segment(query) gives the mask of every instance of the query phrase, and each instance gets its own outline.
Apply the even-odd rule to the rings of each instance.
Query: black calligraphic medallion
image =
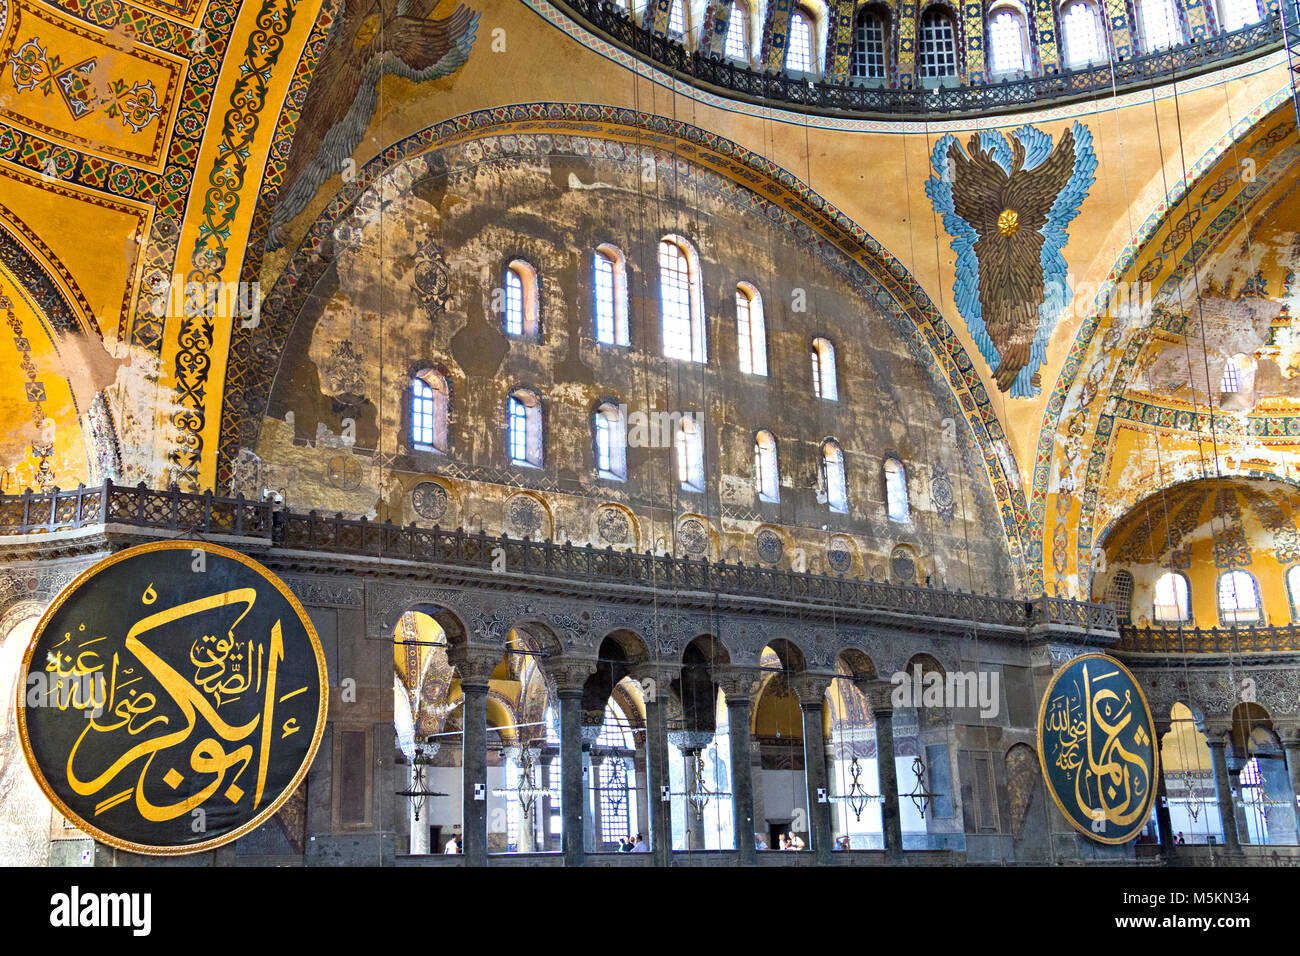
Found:
[[[145,854],[184,854],[221,846],[260,826],[292,795],[312,762],[325,724],[328,681],[322,649],[308,616],[284,583],[258,563],[235,551],[198,541],[167,541],[127,549],[90,567],[63,590],[42,617],[24,657],[16,710],[19,735],[30,768],[49,799],[75,825],[106,844]]]
[[[1158,741],[1147,701],[1135,678],[1121,663],[1106,655],[1090,654],[1071,659],[1053,678],[1040,705],[1037,728],[1038,756],[1047,786],[1059,810],[1076,829],[1096,842],[1121,845],[1135,837],[1149,824],[1159,772]]]

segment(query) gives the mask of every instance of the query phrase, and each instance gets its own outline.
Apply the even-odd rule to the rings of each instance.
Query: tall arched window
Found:
[[[927,78],[952,77],[957,75],[956,31],[952,17],[944,8],[931,6],[921,17],[918,63],[921,76]]]
[[[629,344],[629,336],[627,312],[627,285],[625,260],[620,250],[611,245],[603,244],[595,250],[593,258],[593,270],[595,301],[595,336],[597,341],[603,344],[625,346]]]
[[[705,339],[698,259],[694,249],[688,241],[678,236],[667,236],[659,244],[660,283],[663,350],[665,356],[699,362],[706,362]]]
[[[834,345],[828,340],[820,337],[813,340],[810,351],[812,370],[813,392],[816,397],[832,401],[838,400],[836,366]]]
[[[1300,563],[1291,567],[1287,572],[1285,579],[1290,602],[1293,621],[1300,622]]]
[[[593,418],[596,463],[599,477],[614,480],[626,480],[626,422],[622,406],[612,401],[604,401],[596,407]]]
[[[543,463],[543,441],[540,397],[530,389],[520,387],[510,391],[507,404],[508,449],[511,464],[528,467],[541,467]]]
[[[855,28],[850,65],[852,76],[873,79],[882,79],[887,77],[885,53],[886,49],[886,20],[876,10],[864,9],[859,15]]]
[[[988,43],[990,55],[990,72],[994,74],[1006,74],[1026,71],[1028,48],[1027,28],[1024,16],[1018,9],[1009,5],[1002,5],[993,9],[988,28]]]
[[[733,2],[727,30],[724,48],[725,55],[738,60],[747,61],[749,46],[748,37],[749,21],[747,8],[741,2]]]
[[[672,0],[669,16],[667,33],[670,37],[677,40],[684,40],[687,31],[686,8],[685,0]]]
[[[1178,572],[1166,572],[1157,580],[1154,593],[1153,612],[1154,620],[1158,623],[1190,623],[1190,592],[1187,578]]]
[[[816,59],[814,53],[813,37],[814,33],[812,19],[805,11],[798,9],[791,16],[785,64],[786,70],[809,73],[814,71]]]
[[[760,500],[766,502],[779,502],[779,481],[776,440],[770,431],[761,430],[756,434],[754,450],[755,487]]]
[[[1178,44],[1182,39],[1182,30],[1177,11],[1172,0],[1138,0],[1137,7],[1138,18],[1144,40],[1144,48],[1148,51],[1154,51]]]
[[[1257,0],[1220,0],[1220,22],[1222,29],[1226,32],[1236,31],[1256,23],[1261,19],[1260,6]]]
[[[1106,44],[1101,31],[1101,21],[1096,5],[1090,0],[1073,0],[1065,5],[1062,11],[1062,28],[1064,39],[1064,52],[1066,65],[1070,68],[1081,68],[1093,63],[1103,62],[1106,58]]]
[[[891,457],[884,462],[885,487],[888,516],[891,521],[903,523],[908,522],[910,518],[905,469],[900,461]]]
[[[679,421],[675,443],[678,478],[681,488],[687,491],[704,492],[703,445],[702,425],[693,414],[684,414]]]
[[[740,371],[751,374],[765,376],[769,373],[767,367],[764,314],[761,295],[754,286],[743,282],[738,284],[735,297],[737,316],[737,340]]]
[[[1128,625],[1131,621],[1131,606],[1134,581],[1131,573],[1126,570],[1120,570],[1113,578],[1107,590],[1106,603],[1110,604],[1115,610],[1118,623]]]
[[[843,452],[838,442],[833,439],[828,439],[822,445],[822,468],[828,506],[832,512],[843,513],[848,512],[844,457]]]
[[[530,264],[522,260],[514,260],[507,264],[504,276],[505,296],[505,330],[507,334],[519,336],[536,336],[539,330],[538,317],[538,285],[536,271]]]
[[[449,413],[449,387],[444,375],[432,369],[422,371],[411,379],[411,438],[414,445],[423,450],[446,451]]]
[[[1258,624],[1263,622],[1263,616],[1258,585],[1254,577],[1244,570],[1231,570],[1222,574],[1218,581],[1218,605],[1221,625],[1226,626],[1237,624]]]

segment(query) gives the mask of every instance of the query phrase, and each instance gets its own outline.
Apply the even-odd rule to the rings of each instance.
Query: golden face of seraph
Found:
[[[999,215],[997,221],[997,227],[1001,235],[1005,237],[1009,237],[1015,235],[1019,228],[1019,217],[1017,212],[1012,209],[1004,209]]]
[[[84,832],[115,847],[145,854],[180,854],[212,849],[250,832],[268,820],[301,784],[318,746],[326,719],[328,676],[321,647],[309,617],[287,586],[266,568],[242,554],[204,542],[168,541],[130,548],[101,561],[68,585],[43,615],[24,656],[17,691],[17,725],[25,756],[36,780],[58,810]]]
[[[364,20],[358,30],[354,40],[354,49],[360,49],[370,43],[378,33],[381,21],[378,13],[371,13]]]

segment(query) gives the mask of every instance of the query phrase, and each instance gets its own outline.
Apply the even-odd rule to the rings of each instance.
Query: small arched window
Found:
[[[607,400],[596,407],[593,418],[596,461],[599,478],[623,481],[627,478],[626,465],[626,422],[623,406]]]
[[[1120,570],[1113,578],[1107,590],[1106,602],[1114,608],[1118,623],[1126,625],[1131,622],[1131,606],[1134,581],[1131,573],[1126,570]]]
[[[886,21],[877,11],[864,9],[859,15],[855,28],[850,66],[852,76],[873,79],[882,79],[887,77],[885,54],[886,48]]]
[[[511,464],[528,467],[543,467],[543,440],[540,396],[529,388],[514,388],[509,394],[507,405],[508,450]]]
[[[779,502],[779,481],[776,440],[770,431],[761,430],[756,434],[754,450],[755,487],[760,501],[769,502]]]
[[[1182,30],[1177,11],[1172,0],[1138,0],[1137,9],[1138,17],[1144,40],[1144,47],[1148,52],[1163,49],[1180,43],[1182,39]]]
[[[685,0],[672,0],[669,14],[668,35],[672,38],[680,41],[684,39],[687,31],[686,8]]]
[[[921,19],[918,63],[921,76],[927,78],[954,77],[957,73],[956,31],[951,15],[943,8],[933,6],[926,10]]]
[[[990,72],[994,74],[1007,74],[1027,71],[1028,38],[1024,15],[1017,9],[1007,4],[994,8],[990,18],[988,30],[988,40],[990,56]]]
[[[822,467],[828,507],[832,512],[843,513],[848,512],[845,469],[843,452],[838,442],[833,439],[829,439],[822,444]]]
[[[505,330],[508,335],[535,337],[539,333],[538,312],[538,286],[536,270],[524,260],[514,260],[507,264],[504,276],[505,294]]]
[[[816,397],[832,401],[838,401],[836,366],[834,346],[828,339],[818,337],[812,341],[810,353],[812,369],[813,392]]]
[[[733,1],[727,28],[724,50],[726,56],[738,60],[747,61],[749,56],[748,52],[749,48],[748,36],[749,24],[748,12],[743,3]]]
[[[1154,593],[1153,612],[1154,620],[1158,623],[1186,623],[1190,622],[1190,592],[1187,578],[1178,572],[1166,572],[1157,580]]]
[[[766,356],[765,323],[761,296],[754,286],[743,282],[738,284],[735,297],[737,316],[737,341],[740,371],[765,377],[768,373]]]
[[[891,521],[903,523],[910,521],[910,516],[905,469],[899,460],[892,458],[885,460],[884,469],[886,499],[888,516]]]
[[[1224,32],[1231,32],[1239,30],[1256,23],[1261,19],[1260,6],[1257,0],[1220,0],[1220,23]]]
[[[663,352],[665,356],[703,363],[706,359],[702,296],[700,286],[698,258],[692,245],[680,236],[667,236],[659,243],[659,256]]]
[[[597,341],[603,344],[625,346],[629,344],[629,335],[627,311],[627,284],[625,259],[620,250],[611,245],[604,244],[596,248],[593,258],[593,273],[595,297],[595,336]]]
[[[803,9],[797,9],[792,13],[788,39],[785,66],[788,71],[810,73],[814,71],[816,62],[813,39],[814,32],[812,19]]]
[[[682,489],[687,491],[704,492],[703,445],[702,425],[693,414],[683,414],[678,424],[675,445],[677,461],[678,480]]]
[[[411,379],[411,440],[418,449],[446,452],[449,414],[449,388],[446,378],[439,372],[431,369],[422,371]]]
[[[1230,570],[1221,575],[1218,581],[1218,600],[1220,623],[1224,626],[1239,624],[1262,624],[1263,616],[1258,585],[1254,577],[1246,571],[1238,570]]]
[[[1089,0],[1073,0],[1063,7],[1062,18],[1066,66],[1070,68],[1081,68],[1093,63],[1100,63],[1106,59],[1106,45],[1101,32],[1101,21],[1095,4]]]
[[[1300,563],[1291,567],[1287,572],[1285,580],[1292,612],[1293,621],[1300,622]]]

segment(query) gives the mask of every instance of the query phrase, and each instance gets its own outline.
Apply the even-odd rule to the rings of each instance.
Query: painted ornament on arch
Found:
[[[1072,298],[1063,250],[1068,242],[1067,230],[1095,180],[1097,163],[1092,134],[1086,125],[1076,120],[1053,145],[1053,136],[1028,125],[1007,134],[986,130],[973,134],[964,150],[956,137],[948,133],[937,142],[930,158],[934,173],[924,187],[936,212],[940,213],[957,257],[953,292],[956,303],[979,350],[992,369],[998,388],[1015,398],[1037,396],[1041,389],[1040,375],[1048,342],[1060,316]]]

